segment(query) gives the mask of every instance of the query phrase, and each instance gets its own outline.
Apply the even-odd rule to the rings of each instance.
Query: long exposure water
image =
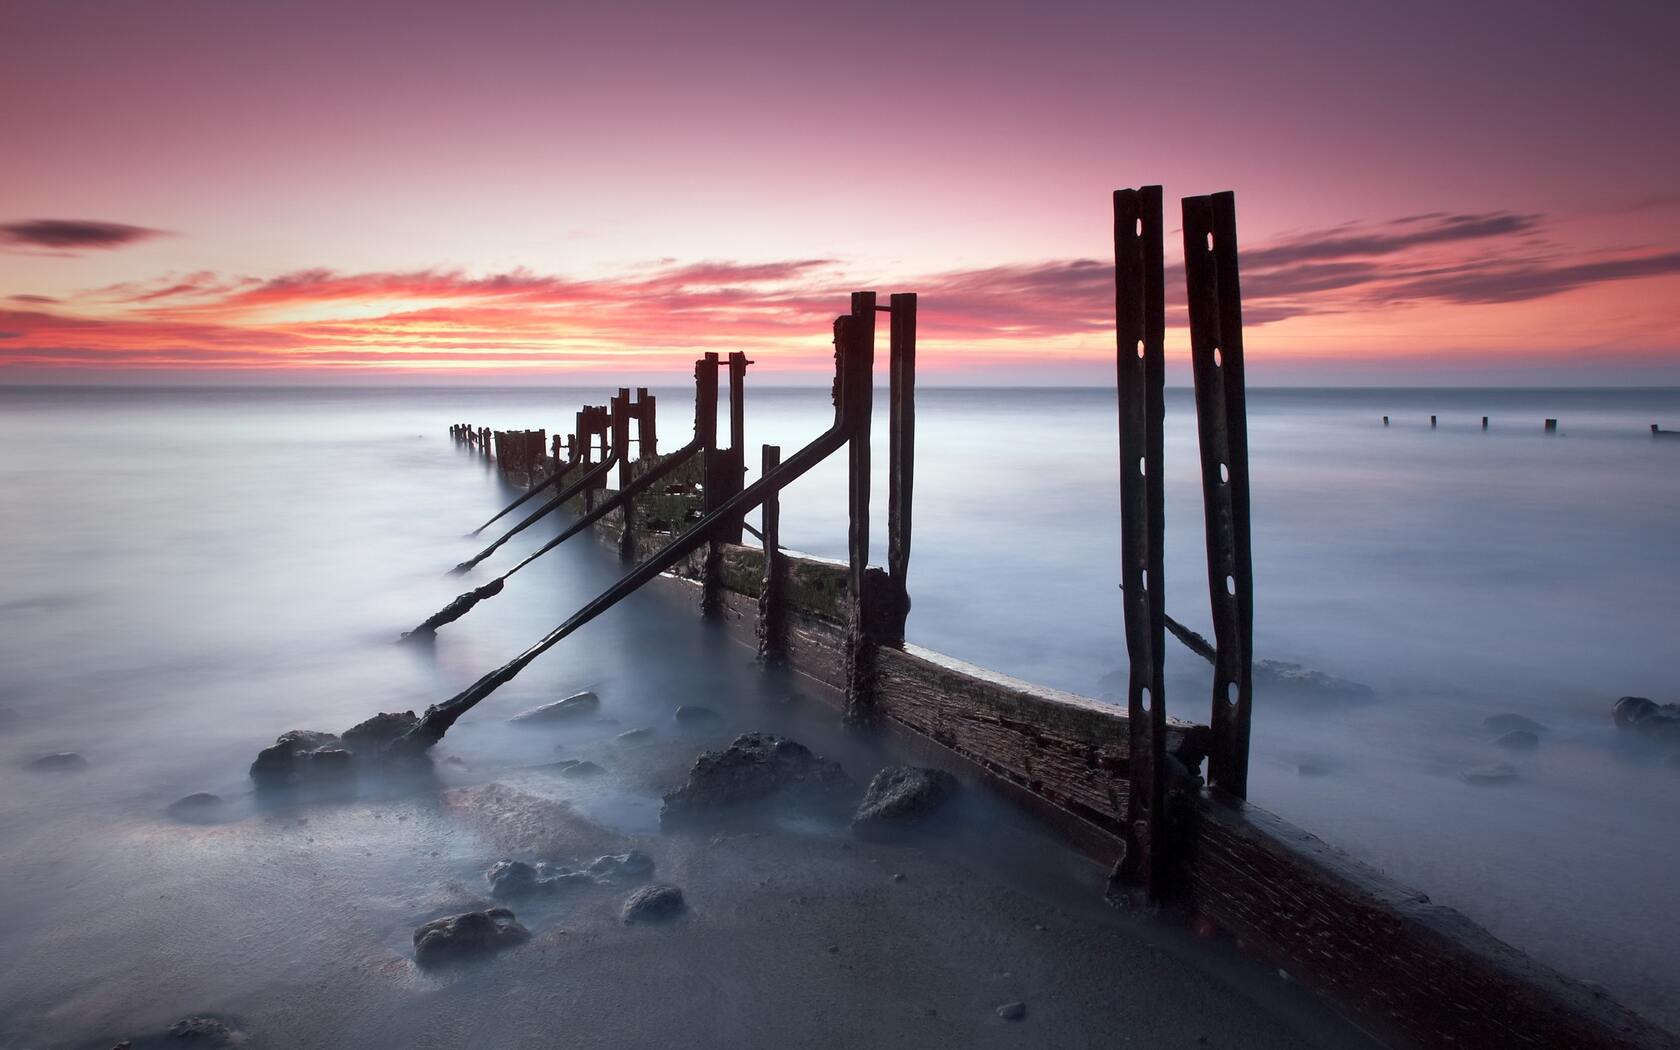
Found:
[[[1651,436],[1650,423],[1680,428],[1680,392],[1493,390],[1251,391],[1257,657],[1291,662],[1370,687],[1368,698],[1259,690],[1251,797],[1571,975],[1594,980],[1659,1023],[1680,1028],[1679,928],[1669,877],[1680,857],[1680,770],[1617,734],[1609,709],[1625,693],[1675,701],[1674,640],[1680,629],[1680,442]],[[0,389],[0,859],[7,921],[65,922],[86,957],[98,956],[131,909],[166,893],[131,848],[104,863],[132,865],[131,893],[92,915],[61,900],[116,812],[151,813],[189,791],[239,792],[251,754],[286,727],[347,725],[377,710],[413,708],[443,698],[523,648],[611,579],[616,567],[596,549],[569,550],[483,607],[428,655],[389,642],[461,588],[439,572],[467,552],[461,534],[501,498],[494,473],[446,439],[450,422],[567,430],[575,407],[607,392],[563,389]],[[1112,390],[921,390],[919,398],[910,640],[1022,678],[1112,700],[1125,670],[1118,579],[1117,454]],[[556,649],[495,699],[500,714],[637,669],[636,689],[681,692],[687,638],[648,633],[632,601]],[[1167,422],[1167,612],[1203,634],[1209,631],[1193,412],[1187,391],[1169,392]],[[787,547],[830,557],[845,554],[843,462],[831,461],[784,493],[782,535]],[[750,390],[748,464],[764,441],[790,452],[828,423],[826,389]],[[1205,721],[1208,679],[1199,659],[1169,641],[1169,714]],[[1532,753],[1498,748],[1484,718],[1518,713],[1547,726]],[[661,389],[661,439],[670,448],[686,439],[689,393]],[[79,751],[90,767],[72,779],[22,769],[32,756]],[[466,735],[463,747],[538,760],[516,734]],[[884,427],[878,427],[874,554],[884,556]],[[1465,769],[1506,762],[1516,777],[1498,785],[1467,783]],[[134,980],[114,958],[63,983]],[[731,688],[751,689],[756,672],[743,663]],[[14,951],[7,980],[24,981]]]

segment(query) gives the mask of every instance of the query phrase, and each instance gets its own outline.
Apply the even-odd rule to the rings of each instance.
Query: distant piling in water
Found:
[[[1558,420],[1554,418],[1547,418],[1544,423],[1544,432],[1549,434],[1557,432]]]
[[[1390,419],[1388,415],[1384,415],[1382,418],[1382,422],[1385,427],[1390,426]]]
[[[1485,415],[1481,417],[1481,429],[1485,431],[1489,428],[1489,417]]]
[[[1430,425],[1432,429],[1436,428],[1438,424],[1438,420],[1436,415],[1432,414],[1430,417]]]

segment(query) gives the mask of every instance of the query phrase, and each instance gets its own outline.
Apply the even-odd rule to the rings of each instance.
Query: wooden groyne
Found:
[[[1542,966],[1469,921],[1246,801],[1253,686],[1253,588],[1242,318],[1234,200],[1229,193],[1183,200],[1182,221],[1216,671],[1205,720],[1169,717],[1164,685],[1164,469],[1165,223],[1159,186],[1114,194],[1122,584],[1130,675],[1124,708],[999,674],[906,642],[914,488],[916,295],[856,292],[835,325],[834,424],[812,443],[788,455],[768,444],[759,450],[760,478],[746,485],[746,356],[707,353],[696,362],[694,441],[668,454],[657,451],[653,398],[623,387],[604,405],[580,411],[574,432],[533,459],[527,430],[499,463],[512,482],[556,490],[569,475],[563,506],[575,519],[545,550],[583,529],[597,534],[630,566],[622,579],[523,654],[426,715],[427,733],[438,733],[536,656],[627,594],[648,585],[679,595],[761,656],[813,679],[841,716],[864,731],[889,732],[921,753],[961,764],[1064,832],[1080,848],[1111,865],[1116,899],[1144,898],[1229,933],[1239,944],[1323,995],[1362,1026],[1393,1045],[1432,1047],[1678,1047],[1680,1042],[1597,991]],[[780,489],[842,449],[847,457],[848,557],[836,562],[797,554],[780,546]],[[884,565],[870,564],[870,437],[878,317],[888,320],[887,546]],[[484,455],[493,442],[487,427],[450,428],[463,449]],[[722,446],[716,425],[720,384],[728,382],[730,444]],[[744,515],[761,509],[762,547],[743,544]],[[599,484],[575,481],[579,469],[599,472]]]

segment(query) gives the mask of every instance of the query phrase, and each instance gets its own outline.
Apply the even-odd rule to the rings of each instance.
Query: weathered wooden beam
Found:
[[[1234,196],[1228,192],[1183,200],[1183,234],[1190,317],[1192,363],[1198,423],[1210,592],[1218,660],[1214,672],[1211,723],[1215,739],[1209,762],[1209,783],[1238,798],[1246,797],[1252,705],[1253,590],[1243,342],[1237,252]]]
[[[743,352],[729,353],[727,360],[729,391],[730,445],[727,452],[719,451],[719,473],[715,480],[718,489],[717,498],[720,503],[742,490],[745,480],[745,377],[747,366],[751,363]],[[744,520],[732,520],[725,525],[718,535],[719,542],[741,543]]]
[[[1127,854],[1118,874],[1126,881],[1143,886],[1153,899],[1171,896],[1169,850],[1166,840],[1166,702],[1164,684],[1164,509],[1163,463],[1165,317],[1162,194],[1159,185],[1116,191],[1113,196],[1116,271],[1117,375],[1120,462],[1122,587],[1129,673],[1127,706],[1132,741],[1126,823]]]
[[[717,438],[717,415],[719,354],[708,351],[696,364],[696,435],[700,442],[703,461],[703,512],[709,514],[719,506],[719,478],[722,473]],[[708,616],[716,616],[720,609],[720,551],[719,544],[715,538],[707,542],[701,601],[702,612]]]
[[[864,601],[864,578],[867,569],[869,546],[870,449],[876,297],[875,292],[853,292],[850,313],[844,320],[842,347],[842,388],[848,432],[848,522],[849,581],[852,600],[848,625],[847,722],[856,724],[869,722],[872,715],[875,644],[871,632],[874,625],[865,620],[869,604]]]
[[[780,493],[771,493],[761,506],[763,563],[756,621],[756,632],[759,659],[774,665],[783,661],[786,649],[787,612],[785,594],[785,560],[779,544]],[[770,474],[780,463],[780,446],[765,444],[761,453],[761,476]]]
[[[656,424],[656,397],[650,394],[647,388],[636,388],[636,406],[638,425],[637,439],[639,459],[649,459],[658,456]]]
[[[902,645],[910,603],[907,578],[911,547],[915,438],[915,363],[917,320],[917,297],[915,293],[894,293],[889,300],[889,440],[887,568],[892,585],[892,602],[877,633],[882,644]]]
[[[632,413],[629,388],[620,388],[612,407],[613,444],[618,462],[618,487],[621,492],[628,491],[633,479],[633,464],[628,452]],[[621,510],[622,531],[620,536],[619,553],[622,561],[634,561],[636,556],[635,536],[638,526],[634,514],[634,500],[625,500]]]

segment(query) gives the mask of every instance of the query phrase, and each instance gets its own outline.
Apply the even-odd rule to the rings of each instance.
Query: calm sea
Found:
[[[1680,771],[1617,738],[1609,706],[1624,693],[1677,700],[1674,641],[1680,624],[1680,442],[1652,438],[1651,423],[1680,428],[1680,391],[1253,390],[1250,401],[1258,653],[1370,686],[1367,702],[1259,695],[1251,797],[1571,974],[1599,981],[1658,1021],[1680,1028],[1679,927],[1669,876],[1680,860]],[[494,472],[447,440],[450,422],[561,429],[598,389],[0,389],[0,838],[7,918],[64,908],[62,872],[18,859],[45,842],[85,860],[113,813],[205,789],[237,790],[252,752],[283,727],[347,724],[376,709],[417,707],[442,698],[523,648],[611,579],[617,567],[599,545],[578,544],[443,635],[424,660],[389,641],[461,589],[441,573],[470,549],[462,535],[507,498]],[[1112,695],[1124,660],[1118,589],[1117,455],[1112,391],[927,389],[920,392],[910,639],[998,670],[1092,696]],[[635,602],[562,645],[508,689],[505,706],[642,667],[639,688],[683,692],[685,640],[639,630]],[[1204,634],[1209,628],[1193,414],[1186,390],[1167,399],[1167,611]],[[783,543],[820,556],[845,554],[843,463],[835,460],[783,494]],[[764,441],[790,452],[827,425],[826,390],[751,390],[748,464]],[[1205,721],[1207,682],[1199,660],[1175,646],[1169,654],[1169,713]],[[1536,752],[1512,754],[1495,747],[1482,719],[1517,712],[1549,727]],[[94,764],[85,778],[43,783],[17,767],[32,754],[79,750]],[[669,448],[686,439],[689,393],[661,390],[661,436]],[[1466,784],[1465,768],[1509,762],[1517,779],[1494,787]],[[877,477],[876,558],[884,552],[884,477]],[[547,537],[535,531],[510,545],[510,557]]]

